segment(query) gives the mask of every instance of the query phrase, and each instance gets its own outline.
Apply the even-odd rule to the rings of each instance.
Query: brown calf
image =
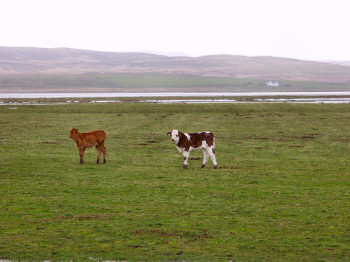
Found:
[[[106,137],[106,135],[104,131],[103,130],[99,130],[93,131],[86,133],[80,133],[79,134],[78,129],[72,128],[70,132],[70,136],[69,137],[73,139],[75,142],[75,144],[79,151],[80,159],[80,164],[84,164],[84,157],[86,148],[87,148],[95,146],[98,152],[97,163],[98,164],[100,160],[101,152],[103,152],[104,158],[104,165],[106,162],[106,148],[104,145],[104,141]]]

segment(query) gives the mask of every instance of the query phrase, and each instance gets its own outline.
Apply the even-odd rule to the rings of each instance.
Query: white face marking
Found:
[[[173,130],[171,134],[172,138],[172,142],[173,140],[177,145],[179,141],[179,131],[177,130]]]

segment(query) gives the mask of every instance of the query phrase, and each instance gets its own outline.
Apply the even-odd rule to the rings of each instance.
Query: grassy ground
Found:
[[[350,257],[350,163],[349,159],[350,127],[350,105],[252,104],[162,105],[148,104],[117,103],[113,104],[83,104],[39,106],[0,106],[0,259],[20,260],[87,261],[107,260],[150,261],[162,260],[209,261],[285,260],[322,261],[344,261]],[[186,132],[211,131],[216,135],[216,150],[218,169],[214,170],[210,161],[205,169],[201,169],[202,152],[191,152],[188,170],[182,170],[183,159],[166,133],[176,128]],[[107,134],[106,144],[108,157],[107,165],[95,164],[97,154],[95,149],[87,150],[84,165],[80,165],[78,153],[73,141],[68,138],[72,126],[84,132],[103,128]]]

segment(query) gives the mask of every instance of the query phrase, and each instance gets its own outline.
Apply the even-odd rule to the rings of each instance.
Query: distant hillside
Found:
[[[335,64],[339,65],[348,66],[350,67],[350,61],[345,61],[347,60],[343,61],[329,61],[329,63]]]
[[[304,61],[292,59],[269,57],[252,57],[223,55],[205,56],[196,58],[190,57],[172,57],[143,53],[123,53],[103,52],[63,48],[48,49],[44,48],[14,47],[0,47],[0,74],[75,74],[98,73],[144,73],[173,75],[184,76],[203,76],[232,78],[278,80],[310,81],[317,82],[350,83],[350,67],[328,63],[318,62]]]

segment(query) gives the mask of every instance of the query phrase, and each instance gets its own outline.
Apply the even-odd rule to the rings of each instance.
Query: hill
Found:
[[[350,68],[350,61],[346,60],[342,60],[340,61],[329,61],[329,63],[340,65],[345,66],[349,66]]]
[[[307,81],[342,83],[350,83],[350,67],[336,64],[321,62],[305,61],[293,59],[270,57],[254,57],[223,55],[218,55],[198,57],[173,57],[144,53],[119,53],[95,51],[64,48],[55,48],[51,49],[45,48],[17,47],[0,47],[0,74],[4,75],[19,74],[64,74],[123,73],[162,74],[182,76],[197,76],[218,77],[252,79]]]

